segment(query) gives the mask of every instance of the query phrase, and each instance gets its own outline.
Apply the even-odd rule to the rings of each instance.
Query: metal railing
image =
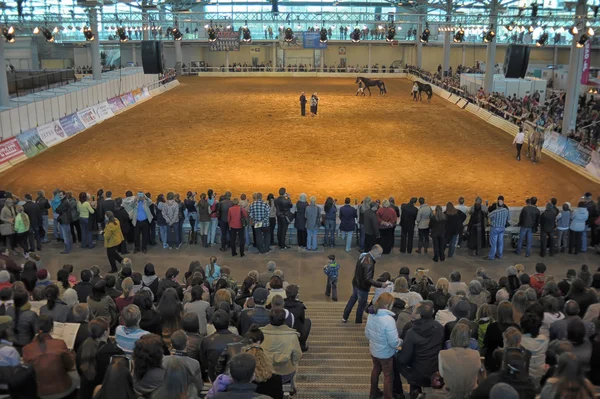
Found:
[[[10,97],[20,97],[25,95],[63,86],[67,84],[77,82],[74,69],[66,69],[64,70],[21,70],[7,71],[7,77]]]

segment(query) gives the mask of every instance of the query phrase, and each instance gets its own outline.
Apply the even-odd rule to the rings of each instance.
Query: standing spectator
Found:
[[[141,250],[144,254],[147,253],[147,247],[150,240],[150,224],[153,220],[153,216],[150,210],[150,206],[152,203],[151,199],[145,196],[143,192],[138,192],[138,195],[131,209],[129,216],[134,227],[134,254]],[[140,234],[141,236],[141,244],[140,241]]]
[[[335,261],[335,255],[332,254],[328,256],[328,264],[324,268],[324,273],[326,274],[327,278],[325,294],[328,298],[332,294],[332,300],[337,302],[337,284],[339,272],[340,265]]]
[[[226,349],[228,344],[241,341],[243,339],[241,336],[234,334],[228,330],[230,319],[229,314],[223,310],[219,309],[213,314],[212,322],[216,331],[202,340],[200,348],[201,356],[201,363],[204,368],[208,369],[208,376],[212,382],[215,380],[217,376],[215,370],[219,357],[224,350]]]
[[[397,216],[395,211],[392,207],[391,209],[389,200],[385,199],[382,203],[382,207],[376,213],[380,237],[381,246],[383,250],[383,254],[389,254],[393,248],[394,240],[394,231],[397,220]]]
[[[494,261],[495,257],[501,259],[503,255],[504,243],[504,233],[510,217],[510,213],[508,209],[504,204],[504,196],[498,196],[498,206],[494,210],[490,212],[488,216],[490,224],[490,250],[486,259]]]
[[[170,246],[168,240],[170,230],[175,236],[174,246],[179,249],[181,245],[180,225],[179,216],[179,206],[175,199],[175,194],[170,191],[167,195],[167,202],[158,202],[157,208],[161,210],[163,219],[164,218],[167,226],[163,228],[164,233],[163,242],[163,247],[166,248]]]
[[[72,392],[76,390],[79,384],[79,379],[77,374],[74,370],[75,364],[72,354],[68,349],[64,341],[60,339],[53,339],[51,335],[53,327],[53,321],[51,317],[45,316],[40,316],[38,333],[33,341],[23,348],[23,362],[32,365],[35,371],[39,396],[50,396],[56,398],[67,398]]]
[[[16,242],[23,250],[23,254],[26,259],[29,258],[29,246],[28,239],[30,231],[30,223],[28,215],[24,211],[22,205],[17,205],[16,208],[15,226],[14,224]]]
[[[379,396],[379,391],[378,384],[380,375],[383,371],[384,377],[383,388],[383,395],[384,399],[392,399],[392,389],[394,376],[393,369],[394,356],[402,341],[399,339],[394,318],[394,313],[390,310],[393,307],[394,299],[390,293],[382,293],[378,298],[374,307],[374,313],[368,317],[365,330],[365,335],[369,342],[370,353],[373,363],[373,368],[371,374],[370,398],[374,398]]]
[[[359,237],[359,250],[364,253],[365,243],[365,233],[364,216],[364,212],[370,208],[372,200],[369,196],[366,196],[363,201],[358,207],[357,214],[358,212],[358,223],[360,236]]]
[[[201,193],[200,198],[198,202],[196,207],[198,215],[198,219],[199,225],[198,232],[200,235],[202,247],[208,247],[208,236],[210,228],[210,223],[211,219],[210,212],[210,207],[208,203],[207,197],[205,193]]]
[[[12,198],[6,198],[3,206],[0,212],[0,235],[6,240],[7,256],[10,252],[10,250],[14,250],[16,246],[15,225],[15,219],[17,214],[15,206]]]
[[[423,301],[416,306],[413,313],[413,319],[412,326],[406,333],[397,361],[400,367],[401,374],[406,378],[410,385],[411,396],[416,391],[420,391],[421,387],[429,386],[431,377],[438,369],[438,356],[444,342],[444,330],[442,326],[433,319],[434,313],[434,307],[432,301]]]
[[[112,200],[112,192],[107,190],[104,198],[100,189],[97,196],[98,197],[97,206],[98,211],[99,215],[98,215],[101,221],[102,225],[104,225],[104,221],[106,212],[110,211],[114,213],[115,212],[116,200]]]
[[[220,251],[224,252],[229,244],[230,238],[230,227],[228,221],[228,212],[229,208],[233,206],[233,202],[231,200],[231,194],[228,190],[220,199],[217,205],[217,209],[219,217],[219,225],[221,236],[221,244]]]
[[[184,207],[187,212],[188,217],[190,225],[190,231],[189,244],[197,244],[197,233],[196,228],[198,220],[198,211],[196,207],[196,193],[192,193],[191,191],[187,191],[186,198],[183,202]]]
[[[256,241],[255,241],[257,248],[261,254],[270,253],[270,241],[271,243],[270,230],[269,205],[262,200],[262,193],[255,193],[256,199],[250,206],[249,211],[249,216],[253,224],[253,226],[256,236]]]
[[[244,232],[248,222],[248,215],[246,210],[239,205],[239,198],[233,198],[233,205],[228,210],[228,226],[230,230],[230,237],[231,241],[230,243],[232,256],[237,256],[236,247],[236,235],[239,239],[240,253],[240,257],[244,257],[245,241],[245,236]]]
[[[287,194],[286,189],[282,187],[279,190],[279,196],[274,203],[276,210],[277,221],[278,227],[278,244],[281,249],[288,249],[291,248],[285,244],[286,237],[288,226],[290,222],[291,216],[290,210],[292,209],[292,204],[290,200],[289,194]]]
[[[134,378],[134,389],[137,395],[145,397],[151,397],[152,393],[162,385],[165,377],[165,371],[162,367],[162,362],[164,354],[164,345],[160,337],[154,334],[146,334],[136,341],[132,357],[134,366],[133,374]]]
[[[308,205],[307,202],[307,198],[306,194],[302,193],[299,198],[299,200],[296,204],[296,210],[294,220],[294,225],[297,231],[298,247],[303,248],[307,246],[306,216],[305,212]]]
[[[118,197],[114,202],[114,211],[112,211],[115,217],[119,222],[120,228],[124,238],[128,237],[130,233],[130,220],[129,215],[127,211],[123,206],[123,202],[122,198]],[[129,253],[127,247],[127,241],[124,239],[121,244],[118,250],[121,254],[121,255],[125,255]]]
[[[414,205],[417,201],[417,197],[412,197],[409,202],[401,205],[400,225],[401,229],[401,236],[400,253],[412,253],[413,242],[414,236],[414,229],[417,216],[418,212],[418,208]]]
[[[352,282],[353,292],[344,310],[342,322],[346,323],[355,304],[358,300],[358,305],[355,322],[361,324],[364,311],[366,307],[367,303],[368,294],[372,286],[380,288],[385,285],[374,280],[374,269],[377,259],[381,258],[382,249],[379,245],[375,245],[369,252],[360,254],[356,264],[354,275]]]
[[[445,240],[448,244],[448,257],[450,258],[454,255],[455,249],[456,249],[460,238],[459,238],[463,231],[463,224],[466,218],[466,214],[459,210],[455,208],[452,202],[448,202],[446,206],[446,210],[444,213],[446,217],[446,223]]]
[[[571,220],[571,213],[570,208],[568,203],[564,203],[562,207],[562,211],[557,215],[556,220],[558,234],[557,241],[557,247],[559,247],[562,254],[568,249],[569,227]]]
[[[320,227],[321,222],[320,217],[320,210],[316,203],[316,197],[312,196],[310,198],[310,204],[306,208],[305,212],[306,222],[307,236],[307,240],[306,251],[317,251],[317,234]]]
[[[420,206],[417,215],[416,222],[417,224],[419,236],[417,253],[421,254],[421,248],[424,248],[424,253],[427,254],[428,247],[429,243],[429,224],[432,213],[431,207],[427,205],[424,198],[420,196],[419,201]]]
[[[42,190],[38,191],[38,196],[36,200],[36,203],[40,209],[42,221],[41,220],[43,230],[42,243],[46,243],[49,242],[48,237],[48,224],[49,210],[52,208],[48,200],[45,196],[45,192]]]
[[[354,207],[350,205],[350,198],[346,197],[344,202],[345,204],[340,208],[339,212],[340,224],[339,229],[341,233],[342,239],[345,239],[346,244],[345,249],[346,253],[350,251],[352,244],[352,238],[355,228],[357,215],[357,211]]]
[[[324,221],[325,225],[324,246],[327,247],[335,247],[335,236],[336,220],[337,208],[332,197],[328,197],[324,205]]]
[[[440,376],[445,379],[445,390],[449,393],[448,398],[464,398],[469,396],[471,392],[477,388],[477,381],[481,365],[479,352],[469,348],[471,332],[469,326],[465,324],[459,323],[453,328],[450,338],[450,349],[440,351],[438,360]]]
[[[587,208],[585,203],[581,201],[578,203],[578,207],[574,209],[571,215],[571,219],[569,235],[569,249],[568,253],[577,255],[581,249],[583,240],[583,236],[587,235],[586,230],[586,222],[589,216],[589,212]]]
[[[211,246],[215,245],[216,241],[216,230],[218,223],[218,209],[217,211],[218,202],[216,198],[216,192],[215,194],[211,188],[207,192],[208,211],[210,215],[210,222],[207,240],[207,245]]]
[[[275,204],[275,199],[273,194],[269,193],[267,196],[267,201],[269,208],[269,216],[270,238],[270,246],[275,246],[275,237],[274,232],[277,222],[277,212]]]
[[[70,229],[72,237],[72,243],[77,243],[77,241],[81,241],[81,230],[79,220],[79,215],[77,201],[73,196],[71,191],[65,193],[68,201],[69,209],[71,216]]]
[[[40,228],[42,228],[42,212],[37,204],[32,201],[32,196],[29,194],[25,194],[25,202],[22,206],[25,213],[28,217],[30,226],[28,237],[29,246],[27,252],[34,252],[36,249],[41,252],[42,246],[42,241],[40,233]],[[34,240],[36,245],[34,247]]]
[[[364,210],[364,222],[363,227],[365,236],[364,245],[365,251],[370,251],[380,238],[380,234],[379,225],[377,221],[377,217],[376,213],[379,205],[375,202],[371,202],[368,209]]]
[[[436,205],[435,212],[430,219],[429,224],[429,228],[431,232],[432,242],[433,240],[434,254],[433,261],[437,263],[439,259],[442,263],[445,259],[445,249],[446,217],[440,205]]]
[[[548,248],[549,254],[552,257],[554,254],[555,247],[554,246],[554,231],[556,224],[556,214],[553,207],[551,203],[547,203],[545,211],[540,215],[540,233],[541,249],[540,256],[544,257]]]
[[[537,198],[533,196],[525,206],[524,206],[519,215],[519,225],[520,229],[519,234],[519,240],[515,253],[520,256],[523,245],[523,240],[527,239],[527,246],[525,250],[525,256],[531,256],[531,245],[533,242],[533,233],[537,228],[540,222],[540,211],[536,206],[537,202]]]
[[[95,211],[93,207],[89,202],[88,195],[84,192],[79,193],[79,201],[77,205],[79,214],[79,221],[81,228],[81,248],[94,248],[92,233],[92,225],[89,220],[93,220],[93,217]]]
[[[299,98],[301,110],[301,116],[305,116],[305,109],[307,100],[304,92],[302,92],[300,98]]]
[[[480,203],[475,203],[471,215],[467,228],[467,234],[468,238],[467,240],[469,255],[474,255],[479,256],[481,250],[484,246],[485,240],[485,214]]]
[[[122,262],[123,258],[117,251],[124,239],[119,222],[111,211],[107,211],[106,215],[107,219],[104,232],[104,245],[107,251],[107,255],[111,268],[111,273],[117,273],[118,269],[115,262]]]

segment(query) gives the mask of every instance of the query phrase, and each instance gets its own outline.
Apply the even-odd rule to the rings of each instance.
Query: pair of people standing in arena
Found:
[[[310,110],[311,116],[313,116],[317,115],[319,98],[316,93],[317,92],[313,93],[310,99]],[[306,97],[304,92],[302,92],[300,97],[301,115],[301,116],[305,116],[305,108],[307,101]]]

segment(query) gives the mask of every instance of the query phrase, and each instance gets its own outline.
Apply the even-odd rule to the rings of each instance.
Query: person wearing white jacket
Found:
[[[397,348],[401,346],[402,342],[398,335],[394,318],[394,313],[390,310],[393,306],[394,298],[390,293],[382,293],[378,298],[374,306],[375,310],[375,314],[370,314],[367,321],[365,331],[365,335],[369,342],[370,353],[372,357],[373,367],[371,377],[370,399],[379,397],[381,392],[378,386],[379,376],[383,371],[384,377],[384,384],[383,395],[384,399],[392,399],[392,395],[394,375],[393,369],[394,356],[397,352]]]

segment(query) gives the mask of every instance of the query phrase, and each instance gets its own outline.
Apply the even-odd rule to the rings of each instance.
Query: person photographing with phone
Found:
[[[134,254],[139,252],[141,250],[144,254],[147,253],[147,247],[149,242],[150,224],[153,218],[152,214],[150,210],[151,200],[145,196],[143,192],[139,191],[132,206],[129,207],[129,216],[134,227]],[[140,241],[140,234],[141,236],[141,244]]]

